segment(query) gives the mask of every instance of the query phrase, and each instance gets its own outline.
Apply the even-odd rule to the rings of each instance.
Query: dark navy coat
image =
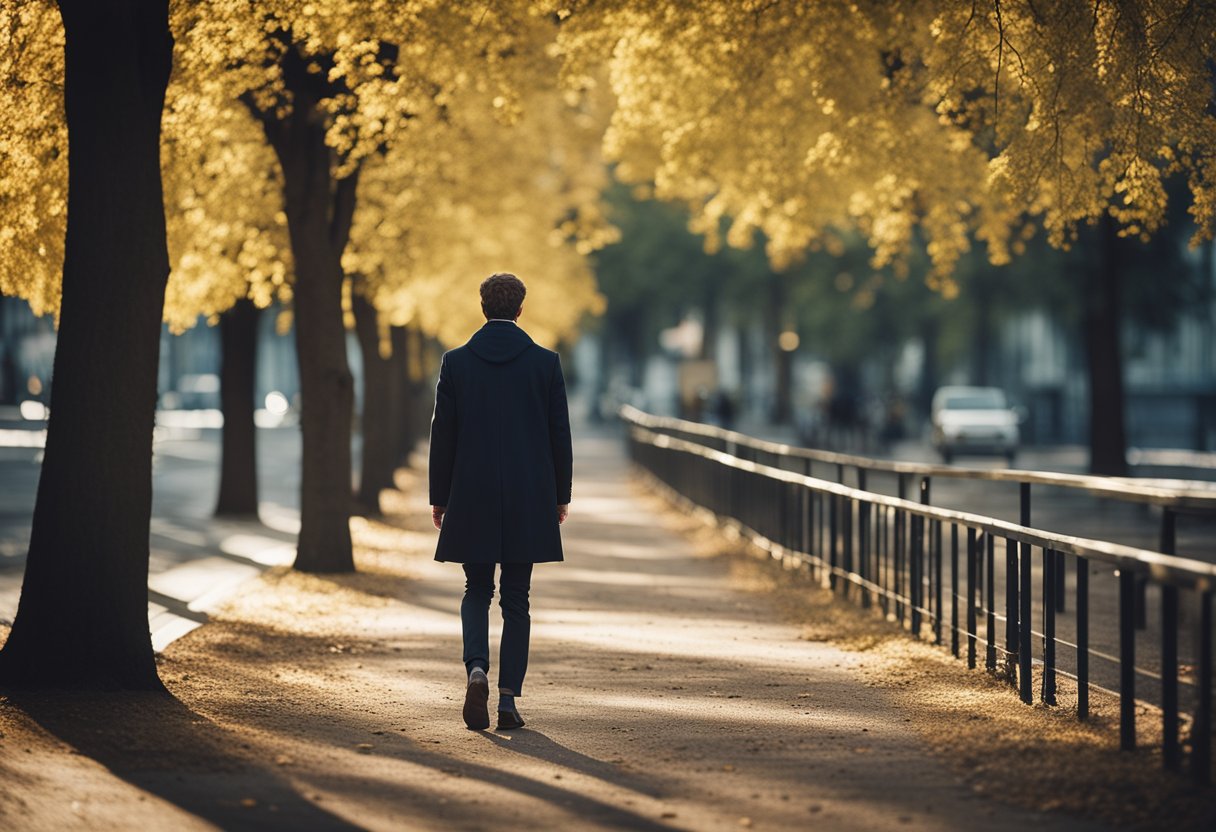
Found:
[[[463,346],[447,352],[442,358],[431,429],[429,465],[430,504],[446,507],[435,560],[468,563],[533,563],[563,560],[557,506],[571,502],[572,448],[564,380],[557,354],[535,344],[525,332],[511,321],[489,321]]]

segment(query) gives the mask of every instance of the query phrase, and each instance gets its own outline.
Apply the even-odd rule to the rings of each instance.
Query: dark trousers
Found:
[[[527,667],[530,634],[529,591],[533,564],[502,564],[499,586],[499,602],[503,617],[503,628],[500,648],[499,693],[520,696]],[[465,667],[470,673],[476,665],[489,672],[489,609],[494,591],[495,563],[463,564],[466,584],[461,610]]]

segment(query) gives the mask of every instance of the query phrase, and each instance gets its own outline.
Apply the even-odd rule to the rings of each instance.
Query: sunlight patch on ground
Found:
[[[234,534],[223,538],[219,544],[220,550],[228,554],[244,558],[265,566],[289,566],[294,560],[296,548],[293,544],[255,534]]]
[[[298,510],[283,506],[277,503],[262,501],[259,505],[259,518],[266,527],[278,532],[291,535],[298,535],[301,527],[301,523]]]
[[[202,611],[228,595],[237,586],[258,574],[260,570],[253,565],[238,563],[226,558],[214,556],[189,561],[167,571],[149,577],[149,590],[177,599],[191,599],[188,605],[191,610]]]

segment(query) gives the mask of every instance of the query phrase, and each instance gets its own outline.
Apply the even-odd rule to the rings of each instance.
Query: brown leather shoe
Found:
[[[505,711],[499,710],[498,714],[496,730],[510,730],[522,727],[526,724],[516,711]]]
[[[475,678],[470,680],[467,686],[463,710],[463,717],[467,727],[471,730],[484,730],[489,728],[488,703],[489,690],[488,681],[484,674],[475,674]]]

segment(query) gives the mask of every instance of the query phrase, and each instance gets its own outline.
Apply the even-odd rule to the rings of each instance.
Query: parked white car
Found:
[[[1000,388],[987,387],[947,386],[937,390],[933,398],[931,412],[932,444],[946,464],[951,463],[956,455],[1003,455],[1012,464],[1017,452],[1020,440],[1020,412],[1008,405],[1004,392]]]

